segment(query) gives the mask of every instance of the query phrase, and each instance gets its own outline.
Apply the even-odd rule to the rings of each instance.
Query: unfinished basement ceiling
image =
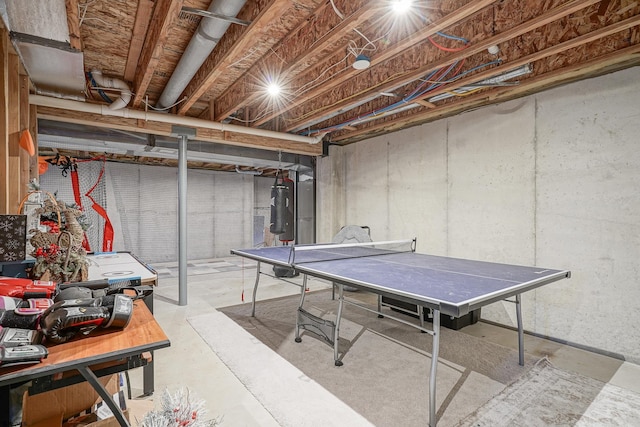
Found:
[[[392,12],[390,0],[127,0],[66,0],[70,51],[82,53],[84,73],[99,70],[103,75],[125,83],[132,92],[127,109],[146,111],[169,107],[163,114],[194,119],[197,140],[312,156],[322,154],[322,143],[347,144],[491,104],[535,93],[549,88],[640,64],[640,1],[623,0],[497,0],[456,0],[416,1],[403,16]],[[171,135],[171,130],[160,122],[75,112],[72,103],[38,107],[38,116],[47,120],[113,128],[159,136]],[[95,87],[84,91],[85,103],[109,105]],[[281,97],[269,97],[266,86],[275,81],[282,86]],[[231,130],[200,128],[205,121],[237,126]],[[101,89],[113,100],[120,94],[109,87]],[[286,136],[310,137],[308,141],[290,139]],[[279,133],[252,134],[259,130]],[[237,127],[244,127],[248,132],[237,132]]]

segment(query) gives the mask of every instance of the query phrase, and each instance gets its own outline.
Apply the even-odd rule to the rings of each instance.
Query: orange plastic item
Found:
[[[47,170],[49,165],[45,158],[39,156],[38,159],[38,171],[39,175],[43,175]]]
[[[35,147],[30,133],[28,129],[24,129],[26,130],[23,130],[20,137],[20,141],[19,143],[22,148],[28,152],[30,156],[34,156],[35,154]]]

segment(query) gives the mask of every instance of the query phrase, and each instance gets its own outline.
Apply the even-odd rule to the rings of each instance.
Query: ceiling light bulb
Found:
[[[361,54],[357,56],[355,61],[352,65],[354,69],[361,70],[368,68],[370,65],[370,58],[365,55]]]
[[[401,14],[405,13],[411,8],[413,1],[411,0],[395,0],[393,1],[392,2],[392,8],[396,13]]]
[[[275,97],[276,96],[277,96],[280,94],[281,90],[280,86],[276,83],[273,83],[273,82],[268,85],[267,90],[268,94]]]

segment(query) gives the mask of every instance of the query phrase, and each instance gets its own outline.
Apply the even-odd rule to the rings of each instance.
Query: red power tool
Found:
[[[0,295],[3,296],[26,299],[33,298],[52,298],[55,296],[57,289],[57,283],[50,281],[34,280],[23,278],[4,277],[0,276]]]

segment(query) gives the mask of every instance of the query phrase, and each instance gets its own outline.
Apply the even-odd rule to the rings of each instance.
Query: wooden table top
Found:
[[[146,352],[170,346],[170,341],[142,300],[136,300],[134,304],[133,315],[129,324],[123,329],[109,328],[105,329],[97,328],[86,336],[76,336],[72,340],[62,344],[47,345],[49,356],[40,363],[35,364],[0,367],[0,386],[7,385],[57,373],[69,371],[81,366],[90,366],[102,363],[115,361]]]

